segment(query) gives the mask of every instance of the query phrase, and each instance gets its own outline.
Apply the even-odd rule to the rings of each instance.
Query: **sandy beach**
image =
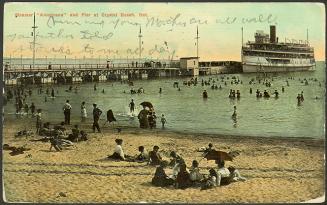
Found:
[[[3,151],[4,187],[6,202],[69,202],[76,203],[99,202],[162,202],[209,203],[238,203],[301,202],[322,196],[324,192],[324,140],[320,139],[301,138],[271,138],[228,136],[176,133],[161,129],[151,130],[142,130],[134,128],[123,128],[121,134],[109,127],[103,129],[103,135],[90,133],[88,141],[76,143],[75,147],[61,152],[49,151],[50,143],[38,142],[30,142],[30,139],[36,139],[41,137],[14,138],[15,132],[25,128],[35,130],[31,120],[19,119],[15,121],[5,120],[3,131],[3,143],[18,146],[25,145],[32,150],[16,156],[10,156],[8,151]],[[201,153],[196,151],[200,147],[206,146],[211,142],[217,150],[228,151],[237,151],[241,154],[231,162],[226,162],[226,166],[235,166],[248,181],[242,182],[236,182],[229,185],[201,191],[200,188],[189,188],[185,190],[179,190],[172,187],[166,188],[158,188],[150,184],[155,171],[155,167],[135,162],[117,162],[104,159],[108,154],[112,154],[116,138],[121,138],[125,141],[123,147],[127,155],[136,155],[138,146],[143,145],[149,152],[155,144],[159,146],[162,155],[166,160],[170,151],[174,150],[181,154],[190,168],[193,159],[201,160]],[[200,163],[201,173],[208,173],[208,169],[215,166],[214,161],[208,161],[204,159]],[[90,123],[81,126],[85,131],[91,132]],[[60,191],[66,196],[59,196]],[[167,174],[172,170],[166,169]]]

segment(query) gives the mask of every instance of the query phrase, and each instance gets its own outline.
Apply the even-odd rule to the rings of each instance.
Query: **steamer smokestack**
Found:
[[[270,43],[275,43],[276,41],[276,26],[272,25],[270,27]]]

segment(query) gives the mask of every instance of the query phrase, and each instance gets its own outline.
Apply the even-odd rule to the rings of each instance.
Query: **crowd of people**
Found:
[[[132,156],[126,154],[123,148],[123,139],[115,139],[116,145],[113,154],[108,155],[108,159],[118,161],[141,162],[145,162],[147,165],[156,166],[155,172],[151,182],[155,186],[164,187],[173,186],[179,189],[185,189],[191,187],[201,187],[201,189],[207,189],[223,185],[226,185],[232,182],[240,181],[244,181],[247,179],[240,175],[240,171],[231,166],[227,168],[225,166],[225,160],[217,158],[216,162],[217,166],[209,169],[208,173],[204,173],[200,170],[198,161],[194,159],[189,170],[182,156],[174,151],[171,151],[169,156],[170,160],[164,160],[159,151],[159,146],[155,145],[151,151],[147,152],[143,146],[138,147],[139,154]],[[215,151],[211,142],[202,155],[203,157],[210,152]],[[172,174],[167,175],[165,169],[170,167],[172,170]]]
[[[31,116],[35,118],[36,122],[36,132],[38,133],[43,128],[42,119],[42,109],[36,106],[33,101],[29,106],[27,103],[27,98],[32,96],[32,89],[24,86],[19,86],[11,88],[6,88],[4,98],[5,102],[15,99],[14,104],[18,115],[31,113]],[[147,129],[153,129],[157,127],[157,116],[153,106],[143,106],[143,108],[137,115],[139,122],[140,128]],[[244,84],[237,76],[227,76],[223,75],[216,78],[211,77],[207,80],[201,79],[201,86],[211,86],[212,89],[218,89],[217,83],[223,83],[226,87],[229,80],[231,84]],[[92,112],[93,118],[92,130],[95,131],[101,132],[99,121],[103,111],[94,103]],[[262,78],[252,79],[248,82],[251,86],[258,85],[264,85],[269,88],[273,85],[274,77],[269,78]],[[64,120],[65,125],[71,125],[71,114],[72,106],[68,98],[63,106]],[[37,93],[42,96],[45,91],[46,96],[53,98],[60,93],[52,87],[46,87],[45,89],[42,85],[37,88]],[[256,89],[256,97],[269,99],[273,95],[276,99],[279,98],[279,93],[276,88],[273,93],[269,93],[269,90],[260,91],[259,89]],[[80,108],[81,118],[81,122],[85,123],[88,116],[85,100],[83,101]],[[305,86],[315,82],[321,86],[321,83],[315,78],[301,79],[297,79]],[[230,99],[240,99],[241,97],[240,90],[230,89],[229,96]],[[115,123],[117,121],[111,109],[107,111],[107,121],[110,125]],[[185,86],[197,86],[198,82],[198,78],[191,78],[190,80],[182,82]],[[136,105],[133,99],[132,99],[128,106],[132,115],[136,117],[135,112]],[[304,101],[304,93],[303,91],[296,96],[299,107]],[[167,121],[165,116],[163,113],[160,120],[162,128],[165,128]],[[234,106],[234,110],[232,116],[235,125],[237,117],[236,106]],[[207,90],[203,90],[202,96],[205,100],[209,97]],[[286,86],[290,86],[290,82],[296,78],[290,77],[286,79]],[[174,82],[172,86],[180,91],[179,82]],[[280,92],[285,93],[285,87],[283,85]],[[137,92],[144,93],[144,89],[140,88]],[[69,86],[68,92],[73,90],[73,86]],[[162,87],[159,88],[159,94],[163,93]],[[94,91],[97,91],[97,84],[94,84]],[[130,86],[134,86],[132,82],[128,82]],[[250,96],[252,93],[252,87],[250,87]],[[219,89],[222,89],[221,85],[219,85]],[[77,85],[75,89],[77,93]]]
[[[156,128],[156,121],[157,117],[153,107],[148,108],[150,109],[145,109],[148,107],[144,106],[143,105],[143,109],[139,112],[138,116],[140,127],[141,128],[145,129],[149,128],[151,129]],[[163,126],[164,128],[164,124],[166,123],[166,121],[163,115],[162,117],[164,118],[162,120]]]

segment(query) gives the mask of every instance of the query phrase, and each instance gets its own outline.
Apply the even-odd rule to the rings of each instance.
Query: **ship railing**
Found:
[[[284,50],[276,49],[259,48],[255,48],[243,47],[243,50],[246,51],[264,52],[266,53],[269,52],[273,52],[290,53],[299,53],[308,54],[313,53],[313,50],[305,50],[289,49],[282,49]]]

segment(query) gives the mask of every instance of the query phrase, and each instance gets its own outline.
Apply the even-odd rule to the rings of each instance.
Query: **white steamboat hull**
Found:
[[[307,66],[296,66],[298,67],[290,66],[271,66],[253,65],[249,65],[243,64],[242,68],[244,73],[259,72],[267,72],[265,73],[274,72],[287,72],[306,71],[310,71],[314,70],[314,66],[313,65]]]
[[[268,72],[266,73],[273,72],[286,72],[307,71],[311,71],[315,69],[315,63],[311,62],[310,59],[291,59],[291,63],[283,64],[279,64],[275,63],[275,64],[270,63],[263,57],[243,56],[242,67],[244,73],[257,72]]]

